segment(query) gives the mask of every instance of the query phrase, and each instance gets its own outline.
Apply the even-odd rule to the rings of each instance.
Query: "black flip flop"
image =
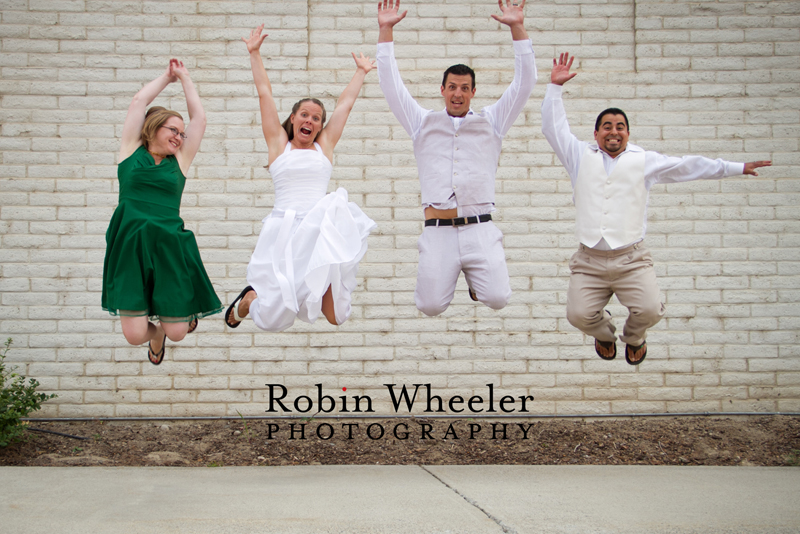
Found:
[[[253,290],[252,286],[248,285],[234,300],[227,310],[225,316],[225,323],[231,328],[237,328],[241,323],[241,321],[235,323],[235,324],[230,321],[232,319],[232,313],[234,306],[238,306],[238,304],[242,299],[248,292]]]
[[[627,363],[631,365],[637,365],[641,364],[644,360],[647,354],[647,350],[646,341],[639,346],[635,346],[628,344],[626,345],[625,356]],[[644,353],[641,358],[637,361],[632,361],[629,356],[630,354],[634,353],[639,350],[644,347]]]
[[[595,349],[597,354],[601,359],[609,361],[614,359],[617,355],[616,342],[606,342],[595,339]],[[610,356],[604,356],[600,351],[598,345],[602,347],[607,349],[613,347],[613,354]],[[611,347],[608,346],[610,343]]]
[[[166,340],[167,336],[164,333],[164,338],[162,343],[162,347],[161,351],[157,354],[152,351],[152,346],[150,341],[148,344],[148,358],[150,362],[154,365],[160,365],[162,362],[165,354]]]
[[[187,334],[194,332],[196,330],[200,320],[195,317],[189,323],[189,330],[188,328]]]
[[[479,300],[477,297],[476,293],[470,288],[468,288],[470,298],[474,301],[478,302]]]

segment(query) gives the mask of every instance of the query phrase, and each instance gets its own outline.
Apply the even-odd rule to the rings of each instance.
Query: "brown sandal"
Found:
[[[647,354],[647,345],[645,340],[640,346],[635,346],[628,344],[626,346],[625,357],[628,364],[633,365],[639,365],[645,358]],[[640,351],[642,351],[642,355],[639,359],[635,360],[632,357],[636,355]]]
[[[601,359],[609,361],[615,359],[617,354],[616,343],[614,342],[607,342],[595,339],[595,349],[597,354]],[[607,356],[600,352],[602,348],[606,351],[613,349],[612,355]]]

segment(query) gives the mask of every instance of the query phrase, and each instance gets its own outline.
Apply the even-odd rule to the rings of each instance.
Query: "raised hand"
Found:
[[[773,165],[771,161],[763,160],[759,160],[761,161],[757,161],[745,163],[743,174],[748,175],[758,176],[758,173],[754,170],[757,168],[764,167]]]
[[[524,22],[524,10],[525,0],[506,0],[504,5],[503,0],[498,0],[498,4],[503,14],[499,16],[492,13],[491,17],[501,23],[509,26],[522,25]]]
[[[261,24],[255,29],[251,31],[248,38],[241,38],[242,40],[247,46],[248,53],[252,53],[254,51],[258,51],[264,40],[268,35],[268,34],[261,35],[265,24]]]
[[[177,81],[177,77],[173,71],[173,62],[178,60],[172,59],[171,59],[169,63],[163,76],[166,76],[168,84]]]
[[[562,85],[577,75],[575,72],[571,73],[569,71],[573,63],[574,57],[570,57],[568,53],[561,53],[557,61],[554,57],[553,63],[554,65],[551,74],[551,83],[557,85]]]
[[[355,53],[351,53],[356,63],[358,69],[362,69],[366,75],[367,73],[375,67],[374,61],[371,61],[369,57],[362,54],[364,53],[359,53],[360,58],[356,56]]]
[[[399,14],[400,0],[385,0],[378,2],[378,20],[380,28],[392,28],[406,16],[407,10]]]
[[[188,70],[180,60],[174,59],[170,59],[170,72],[173,78],[173,79],[177,79],[184,80],[189,79],[189,75]]]

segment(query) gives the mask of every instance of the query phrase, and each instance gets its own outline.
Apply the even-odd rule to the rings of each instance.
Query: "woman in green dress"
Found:
[[[221,311],[222,307],[204,268],[193,233],[185,229],[179,210],[187,172],[199,148],[206,126],[206,118],[197,92],[183,63],[173,58],[164,74],[144,86],[132,99],[123,127],[118,171],[119,201],[106,234],[107,245],[103,277],[102,306],[113,315],[119,315],[126,340],[135,346],[149,341],[148,357],[153,364],[159,365],[164,358],[166,338],[178,342],[195,329],[199,318]],[[180,80],[186,98],[190,124],[186,128],[180,113],[157,106],[145,110],[167,85]]]

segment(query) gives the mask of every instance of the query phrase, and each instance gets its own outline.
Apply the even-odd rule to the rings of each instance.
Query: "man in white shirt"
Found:
[[[647,356],[646,330],[657,323],[664,314],[651,257],[643,242],[646,231],[646,211],[650,187],[657,183],[673,183],[701,179],[714,179],[744,174],[757,176],[756,168],[772,165],[770,161],[739,163],[708,159],[700,156],[670,157],[628,143],[630,130],[627,117],[622,110],[613,107],[601,112],[596,121],[593,144],[580,141],[571,133],[561,97],[562,85],[578,74],[568,72],[574,59],[564,52],[554,63],[542,108],[542,131],[571,178],[576,208],[576,235],[580,242],[579,250],[570,259],[571,273],[567,298],[567,317],[570,323],[595,339],[595,350],[602,359],[611,360],[616,356],[615,328],[605,307],[613,294],[630,312],[620,339],[626,343],[625,358],[630,365],[638,365]]]
[[[532,46],[524,26],[524,0],[517,3],[498,1],[502,15],[491,15],[494,19],[510,27],[515,54],[515,78],[497,102],[477,113],[470,109],[470,102],[476,91],[474,71],[466,65],[454,65],[445,71],[441,89],[446,109],[439,111],[425,110],[413,99],[403,83],[394,56],[393,27],[405,17],[407,12],[399,13],[399,0],[385,0],[378,6],[379,38],[376,57],[380,84],[390,108],[412,139],[418,168],[426,226],[417,244],[420,252],[415,300],[418,309],[430,316],[438,315],[447,309],[453,297],[459,274],[463,270],[473,300],[479,301],[494,309],[501,309],[507,304],[511,291],[500,230],[491,221],[491,213],[494,209],[494,181],[503,138],[525,105],[536,82],[536,70]]]

